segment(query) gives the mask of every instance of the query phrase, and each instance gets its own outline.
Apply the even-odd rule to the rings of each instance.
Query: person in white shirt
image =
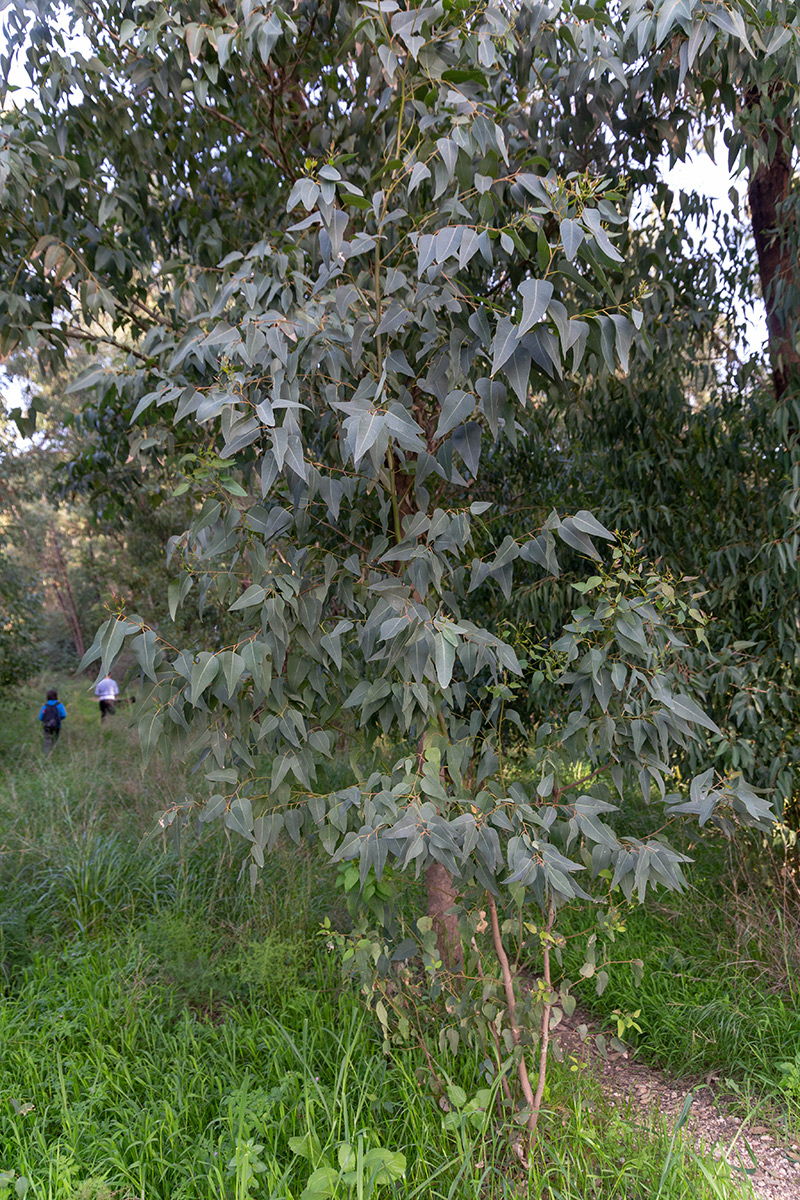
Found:
[[[107,676],[99,681],[95,687],[94,692],[99,702],[101,720],[104,720],[107,715],[112,715],[115,710],[115,703],[116,699],[119,694],[119,687],[113,678]]]

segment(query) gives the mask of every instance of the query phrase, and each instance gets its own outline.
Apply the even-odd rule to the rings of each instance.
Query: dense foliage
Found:
[[[645,556],[586,509],[599,490],[618,526],[643,468],[628,427],[650,414],[642,397],[654,396],[656,439],[701,440],[703,423],[687,419],[685,328],[707,349],[733,319],[744,281],[733,267],[717,305],[701,279],[682,310],[667,268],[671,230],[638,239],[627,231],[636,187],[649,181],[665,138],[677,155],[702,115],[737,112],[730,146],[759,182],[786,149],[785,112],[796,78],[797,27],[775,10],[667,0],[659,5],[480,7],[444,2],[404,10],[393,0],[264,8],[250,1],[234,6],[73,5],[92,53],[70,54],[46,6],[31,26],[27,55],[37,99],[6,114],[3,344],[35,348],[45,366],[62,361],[72,342],[125,352],[123,363],[101,360],[81,381],[98,389],[98,453],[131,421],[129,477],[183,475],[174,492],[192,505],[191,528],[171,540],[170,615],[197,601],[201,633],[178,646],[152,621],[129,612],[106,621],[86,659],[106,671],[127,644],[141,667],[140,735],[146,752],[174,748],[194,761],[207,784],[161,820],[220,818],[247,841],[253,878],[278,836],[316,833],[334,859],[358,862],[362,887],[390,863],[426,874],[432,925],[417,927],[427,967],[460,970],[464,944],[475,947],[487,928],[500,970],[489,1017],[473,1002],[479,1032],[514,1062],[532,1129],[544,1086],[544,1060],[534,1095],[523,1048],[573,1001],[550,975],[558,909],[573,897],[681,886],[681,859],[659,830],[641,839],[625,830],[625,801],[635,787],[667,809],[730,828],[731,818],[766,826],[772,809],[741,774],[734,715],[725,734],[697,702],[710,672],[723,693],[745,649],[735,609],[713,652],[680,544],[668,545],[675,572],[651,564],[661,530],[644,520]],[[507,530],[489,524],[498,495],[480,490],[490,446],[496,469],[537,427],[539,400],[555,380],[607,439],[601,482],[583,449],[570,465],[580,488],[556,490],[556,506]],[[516,589],[558,574],[560,546],[594,564],[562,633],[543,621],[532,695],[558,676],[566,701],[536,725],[531,776],[523,780],[502,752],[508,724],[529,733],[530,712],[513,704],[525,667],[497,620],[484,627],[475,618],[494,589],[510,607]],[[774,394],[783,416],[779,492],[793,464],[791,289],[782,275],[792,228],[766,246],[753,224],[770,325]],[[499,903],[535,911],[528,930],[542,958],[542,984],[517,1005]],[[316,767],[355,726],[363,733],[348,787],[315,791]],[[778,677],[793,670],[791,604],[757,662]],[[736,539],[792,547],[791,511],[778,500],[769,524]],[[718,763],[685,777],[701,729],[717,737]],[[563,448],[550,430],[544,471],[559,480]],[[796,572],[796,552],[784,552],[769,587]],[[694,490],[692,458],[664,489]],[[25,39],[27,5],[12,5],[9,28]],[[770,774],[786,773],[794,747],[779,744]],[[717,397],[692,395],[710,429]],[[91,461],[72,470],[94,492]],[[360,966],[383,962],[377,940]],[[732,431],[743,421],[740,405],[723,422]],[[561,410],[569,434],[580,411]]]
[[[37,639],[38,598],[34,581],[22,578],[14,564],[8,562],[0,548],[0,686],[5,687],[24,679],[36,669],[35,647]]]
[[[0,689],[4,690],[34,673],[39,665],[37,652],[42,620],[42,597],[41,582],[36,572],[20,553],[20,544],[25,538],[20,526],[19,515],[27,497],[20,494],[26,490],[20,486],[19,465],[14,450],[14,439],[0,422],[0,497],[3,511],[0,520]]]

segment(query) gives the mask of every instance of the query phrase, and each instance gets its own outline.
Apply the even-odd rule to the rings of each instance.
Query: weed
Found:
[[[76,1183],[70,1200],[119,1200],[119,1193],[110,1188],[103,1178],[90,1178]]]
[[[800,1102],[800,1050],[798,1050],[792,1060],[780,1062],[776,1064],[782,1078],[782,1087],[793,1100]]]

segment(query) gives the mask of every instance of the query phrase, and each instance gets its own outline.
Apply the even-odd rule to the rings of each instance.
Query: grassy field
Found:
[[[425,1059],[417,1050],[383,1054],[380,1033],[318,933],[324,916],[342,925],[347,915],[331,868],[307,848],[280,849],[269,862],[255,895],[238,879],[239,855],[218,835],[182,847],[157,838],[141,844],[155,813],[183,795],[181,772],[161,766],[141,776],[136,741],[122,711],[103,726],[83,683],[60,687],[69,715],[55,752],[43,758],[37,716],[41,692],[30,688],[3,702],[0,727],[0,1199],[25,1192],[38,1200],[193,1200],[300,1197],[313,1174],[319,1185],[305,1195],[429,1197],[668,1200],[746,1195],[728,1169],[701,1158],[657,1118],[620,1113],[605,1102],[593,1075],[552,1064],[540,1150],[528,1170],[511,1153],[512,1132],[499,1125],[492,1106],[477,1122],[443,1110],[432,1096]],[[799,1047],[796,996],[775,971],[764,984],[770,954],[755,955],[757,938],[736,949],[736,919],[719,920],[720,893],[709,884],[719,847],[698,868],[695,893],[669,907],[630,911],[626,937],[646,963],[645,982],[634,994],[625,968],[615,970],[598,1012],[609,1014],[616,1007],[642,1009],[642,1051],[670,1066],[718,1072],[748,1103],[768,1100],[778,1121],[793,1122],[794,1082],[777,1064],[793,1057]],[[486,1085],[481,1060],[461,1057],[443,1062],[449,1080],[469,1098]],[[330,1166],[328,1191],[320,1184]]]

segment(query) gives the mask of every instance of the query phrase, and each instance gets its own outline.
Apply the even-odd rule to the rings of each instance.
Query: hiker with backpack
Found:
[[[48,754],[57,741],[60,733],[61,722],[66,718],[66,711],[63,704],[59,702],[57,692],[54,688],[48,691],[46,701],[40,710],[39,719],[43,726],[44,752]]]

